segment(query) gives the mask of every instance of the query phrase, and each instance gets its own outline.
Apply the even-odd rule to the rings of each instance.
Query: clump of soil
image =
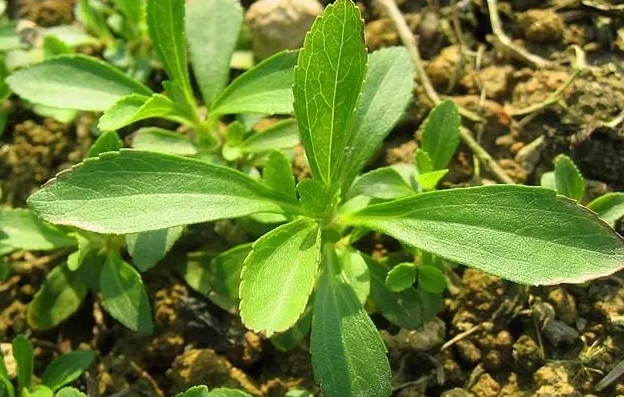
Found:
[[[15,17],[20,18],[27,19],[34,22],[43,27],[47,27],[66,24],[70,24],[74,19],[73,13],[76,0],[17,0],[11,11]]]

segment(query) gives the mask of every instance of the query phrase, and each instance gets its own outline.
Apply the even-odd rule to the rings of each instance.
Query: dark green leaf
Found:
[[[63,55],[56,58],[45,61],[17,71],[7,78],[7,82],[14,92],[28,101],[46,106],[69,109],[102,111],[107,109],[124,96],[135,93],[148,96],[152,95],[150,89],[106,63],[95,58],[79,55]]]
[[[369,66],[362,90],[361,100],[358,105],[351,133],[346,147],[345,156],[340,176],[344,179],[343,185],[346,189],[353,180],[380,147],[383,141],[402,115],[412,96],[413,82],[413,66],[408,52],[402,47],[380,49],[369,55]]]
[[[459,130],[461,122],[457,106],[452,100],[446,100],[437,105],[430,113],[426,120],[421,141],[421,147],[431,158],[434,170],[439,170],[446,169],[459,144]]]
[[[349,191],[347,197],[354,197],[358,195],[362,195],[375,198],[384,199],[392,199],[415,195],[416,193],[414,190],[393,167],[381,167],[367,173],[356,179]]]
[[[358,396],[375,397],[388,397],[391,393],[391,374],[389,364],[385,354],[386,349],[375,326],[362,306],[350,285],[335,269],[338,265],[332,248],[324,249],[323,263],[324,267],[315,293],[311,335],[311,343],[312,365],[315,379],[320,385],[324,395],[328,397]]]
[[[188,136],[175,132],[156,127],[146,127],[138,130],[135,134],[132,142],[132,146],[137,149],[170,154],[174,154],[182,156],[193,156],[198,153],[198,149]]]
[[[211,261],[210,268],[210,284],[215,291],[228,297],[233,301],[239,301],[239,291],[241,278],[241,274],[244,264],[245,259],[251,251],[252,247],[252,243],[248,243],[237,246],[218,255]]]
[[[43,284],[36,293],[28,308],[27,319],[29,326],[35,330],[42,331],[50,330],[58,325],[69,317],[78,310],[87,292],[87,287],[81,280],[78,274],[69,270],[66,265],[62,264],[55,267],[46,277]]]
[[[562,155],[558,155],[554,161],[555,167],[555,182],[558,193],[577,201],[577,202],[583,199],[585,192],[585,182],[582,175],[576,166],[568,156]]]
[[[84,257],[81,266],[75,271],[78,275],[80,282],[92,291],[99,292],[100,274],[106,259],[106,253],[100,253],[96,250],[90,250]]]
[[[366,71],[367,57],[363,34],[363,21],[358,8],[350,1],[340,0],[326,8],[322,15],[317,18],[306,38],[300,52],[295,73],[294,95],[295,99],[294,107],[298,122],[302,141],[312,173],[327,185],[331,185],[333,175],[337,174],[343,161],[356,106],[361,92],[363,79]]]
[[[55,179],[29,198],[28,204],[43,218],[54,223],[76,226],[83,229],[106,233],[133,233],[225,218],[233,218],[260,212],[299,212],[295,199],[286,202],[283,196],[238,171],[192,159],[156,153],[123,149],[119,152],[102,154],[96,159],[88,159],[71,171],[59,174]]]
[[[264,130],[254,134],[242,142],[240,150],[246,153],[258,153],[267,152],[271,150],[287,149],[296,146],[299,142],[299,132],[297,124],[294,119],[288,119],[276,123]]]
[[[185,22],[191,59],[191,64],[205,103],[209,109],[226,86],[228,81],[230,68],[230,59],[238,41],[239,34],[243,20],[243,10],[238,0],[191,0],[186,2],[186,15]]]
[[[588,208],[595,212],[598,216],[606,222],[612,227],[614,227],[617,221],[624,216],[624,193],[615,192],[617,193],[608,193],[594,200],[588,204]]]
[[[81,350],[77,350],[60,356],[54,360],[46,367],[41,380],[42,384],[55,391],[78,378],[93,362],[97,356],[93,351]]]
[[[347,223],[366,227],[383,232],[403,242],[433,253],[449,260],[481,269],[495,275],[520,283],[540,285],[570,282],[581,282],[610,274],[624,267],[624,242],[617,234],[588,210],[548,189],[527,186],[495,185],[424,193],[413,197],[371,206],[355,214],[345,216]]]
[[[153,331],[153,326],[150,303],[139,273],[130,265],[121,258],[117,252],[111,251],[109,254],[100,274],[100,288],[103,300],[103,307],[117,320],[125,326],[133,331],[145,334],[151,334]]]
[[[0,222],[2,233],[0,236],[0,244],[23,250],[51,250],[61,248],[77,246],[77,242],[73,237],[68,236],[66,231],[45,223],[30,211],[23,209],[16,209],[4,208],[0,210]]]
[[[296,198],[295,181],[290,160],[282,153],[278,151],[270,152],[266,163],[263,169],[263,174],[262,181],[274,190],[283,194],[287,197]]]
[[[297,57],[297,53],[292,51],[283,51],[272,56],[261,62],[232,81],[213,104],[211,116],[230,114],[248,113],[271,114],[287,114],[293,112],[293,96],[292,92],[293,72]]]
[[[319,216],[325,209],[327,201],[327,195],[325,187],[320,181],[313,179],[305,179],[297,184],[296,189],[300,198],[301,206],[308,216],[313,217]]]
[[[120,99],[108,109],[105,112],[98,122],[98,129],[105,131],[114,131],[138,121],[150,118],[160,118],[182,123],[191,123],[184,116],[183,110],[179,109],[175,103],[165,96],[160,94],[154,94],[150,97],[134,94],[124,97]]]
[[[414,263],[404,262],[406,263],[401,263],[395,266],[387,273],[385,281],[386,286],[393,292],[400,292],[405,290],[411,287],[414,283],[416,279],[416,269]]]
[[[308,219],[301,219],[278,227],[254,242],[252,252],[247,256],[241,276],[240,293],[240,317],[246,327],[257,332],[262,332],[269,336],[276,332],[282,332],[292,327],[303,313],[315,283],[320,256],[320,229],[316,223]]]
[[[123,147],[123,142],[119,138],[115,131],[106,131],[101,134],[93,144],[90,148],[87,157],[97,157],[99,154],[110,151],[117,151]]]
[[[17,367],[18,389],[21,394],[25,388],[29,388],[32,383],[32,377],[34,370],[34,352],[33,347],[29,340],[24,335],[18,335],[13,339],[12,346],[12,351]]]

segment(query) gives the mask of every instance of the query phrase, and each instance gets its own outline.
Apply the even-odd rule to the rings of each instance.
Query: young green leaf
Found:
[[[367,55],[363,34],[363,21],[358,8],[349,0],[340,0],[329,6],[315,21],[300,51],[294,78],[294,107],[298,122],[302,141],[313,176],[330,185],[333,180],[332,176],[337,174],[344,156],[357,102],[360,95],[367,64]]]
[[[198,153],[198,149],[188,136],[157,127],[146,127],[138,130],[135,134],[132,141],[132,147],[136,149],[183,156],[193,156]]]
[[[353,180],[380,147],[383,141],[402,115],[412,96],[414,70],[409,54],[405,48],[400,47],[382,49],[374,52],[369,57],[369,66],[362,90],[361,100],[358,105],[350,137],[346,146],[345,159],[342,164],[341,177],[344,181],[343,185],[346,189]]]
[[[286,352],[298,346],[309,333],[312,319],[312,313],[311,306],[308,306],[295,325],[288,330],[282,333],[274,335],[271,339],[271,343],[279,350]]]
[[[320,229],[316,223],[307,219],[301,219],[281,226],[268,233],[256,241],[251,252],[247,258],[241,275],[240,294],[240,317],[246,327],[257,332],[264,332],[268,337],[276,332],[282,332],[293,326],[302,314],[314,286],[320,257]]]
[[[360,252],[350,247],[347,247],[343,249],[337,249],[337,254],[341,261],[341,267],[345,277],[354,291],[359,300],[363,306],[366,301],[370,292],[370,275],[365,260]]]
[[[111,31],[103,14],[97,10],[92,5],[93,3],[88,0],[81,0],[78,9],[79,13],[78,17],[88,30],[92,32],[106,42],[109,42],[113,40],[113,36]]]
[[[12,346],[12,351],[17,367],[18,389],[21,394],[24,389],[31,387],[32,382],[32,377],[34,370],[34,352],[33,347],[29,340],[24,335],[18,335],[13,339]]]
[[[320,216],[326,208],[327,200],[327,195],[325,186],[319,181],[315,179],[305,179],[297,184],[296,189],[300,198],[299,198],[302,208],[308,216],[313,217]]]
[[[12,383],[7,375],[0,374],[0,396],[5,397],[15,397],[15,390]],[[0,353],[0,355],[0,360],[2,357]]]
[[[238,301],[241,277],[241,273],[243,268],[245,259],[251,251],[252,247],[252,243],[239,245],[216,256],[210,263],[210,284],[215,291],[228,297],[233,301]]]
[[[243,141],[240,146],[240,151],[247,153],[260,153],[272,150],[287,149],[296,146],[299,142],[299,132],[296,120],[292,119],[287,119],[276,123],[270,127],[252,135]]]
[[[170,79],[180,86],[186,97],[193,98],[187,66],[186,46],[184,28],[185,2],[178,0],[147,0],[146,9],[146,17],[149,33],[151,39],[159,59],[162,63]]]
[[[250,395],[242,391],[233,389],[221,388],[216,388],[218,389],[214,389],[208,393],[206,397],[251,397]]]
[[[85,394],[76,389],[72,387],[64,387],[56,393],[54,397],[87,397]]]
[[[49,35],[44,38],[42,47],[44,55],[44,59],[50,59],[56,56],[66,54],[71,54],[72,52],[71,48],[68,46],[61,40],[55,36]]]
[[[120,99],[108,109],[103,114],[98,123],[98,129],[105,131],[114,131],[138,121],[150,118],[160,118],[182,123],[191,123],[184,115],[183,110],[179,109],[177,105],[164,95],[158,94],[154,94],[150,97],[134,94],[123,97]]]
[[[419,174],[424,174],[434,172],[434,168],[432,159],[427,152],[420,148],[416,150],[414,160],[415,158],[415,164]]]
[[[211,116],[230,114],[248,113],[271,114],[287,114],[293,112],[293,96],[292,89],[294,68],[297,58],[297,53],[292,51],[283,51],[266,59],[244,73],[231,82],[214,103],[212,109]]]
[[[311,345],[312,363],[315,379],[320,385],[324,395],[328,397],[358,396],[379,397],[388,397],[391,393],[391,374],[385,346],[375,326],[364,309],[351,287],[341,274],[336,272],[337,260],[332,247],[324,249],[323,262],[324,268],[315,294],[311,332]]]
[[[419,288],[410,287],[400,292],[394,292],[389,289],[385,282],[390,267],[386,264],[379,263],[375,261],[370,257],[364,256],[370,272],[371,288],[370,297],[374,304],[382,315],[389,321],[401,327],[409,329],[416,329],[431,319],[439,312],[442,307],[442,302],[441,295],[437,294],[432,294]]]
[[[411,287],[414,283],[416,279],[416,268],[414,264],[406,262],[398,264],[394,267],[387,273],[385,281],[386,286],[393,292],[400,292],[405,290]]]
[[[421,141],[421,147],[431,158],[434,170],[439,170],[446,169],[459,144],[459,130],[461,122],[457,106],[452,100],[446,100],[437,105],[430,113],[426,120]]]
[[[344,215],[348,224],[364,226],[387,234],[403,242],[433,253],[452,261],[481,269],[490,273],[516,282],[537,285],[579,282],[610,274],[624,267],[624,242],[617,234],[588,210],[548,189],[527,186],[495,185],[424,193],[417,196],[371,206],[354,214]]]
[[[26,389],[22,390],[22,397],[53,397],[54,393],[51,389],[44,385],[37,385],[30,389]]]
[[[135,25],[139,24],[143,20],[144,16],[144,5],[142,1],[130,0],[112,0],[115,5],[127,19],[130,24]]]
[[[416,180],[421,190],[425,192],[434,190],[441,179],[448,173],[448,169],[439,170],[420,174],[416,175]]]
[[[72,271],[76,271],[82,264],[85,258],[93,248],[92,243],[90,239],[78,233],[72,233],[73,237],[75,238],[78,243],[78,249],[72,253],[67,257],[67,265],[68,269]]]
[[[80,278],[79,274],[71,271],[63,264],[55,267],[46,277],[42,285],[37,292],[29,305],[27,313],[27,321],[29,326],[33,329],[39,331],[44,331],[52,329],[64,321],[78,310],[87,292],[87,288]]]
[[[55,391],[78,378],[93,362],[97,356],[93,351],[83,350],[76,350],[58,357],[47,366],[42,376],[41,380],[42,384]]]
[[[77,241],[73,238],[64,230],[45,223],[30,211],[23,209],[14,209],[4,208],[0,210],[0,222],[2,233],[0,236],[0,244],[23,250],[50,250],[59,248],[72,247],[77,246]]]
[[[95,250],[90,250],[85,256],[80,267],[74,272],[78,275],[78,279],[80,283],[85,285],[89,289],[95,292],[99,292],[100,274],[106,260],[106,254]]]
[[[119,152],[102,154],[96,159],[87,159],[79,166],[68,172],[62,173],[29,198],[28,203],[39,216],[53,223],[71,225],[87,230],[105,233],[134,233],[226,218],[233,218],[260,212],[283,213],[287,211],[295,214],[299,212],[296,201],[289,201],[264,185],[235,170],[192,159],[156,153],[124,149]]]
[[[208,397],[209,393],[207,386],[203,385],[199,385],[201,386],[196,386],[192,387],[181,393],[176,394],[175,397]]]
[[[387,200],[392,199],[415,195],[416,193],[413,189],[393,167],[381,167],[367,173],[355,180],[347,195],[348,198],[354,197],[360,195]]]
[[[556,182],[554,170],[550,172],[546,172],[541,175],[540,182],[540,186],[556,191],[557,191],[557,187]]]
[[[617,221],[624,216],[624,193],[617,192],[613,193],[608,193],[595,199],[588,204],[588,208],[595,212],[598,216],[612,227],[614,227]]]
[[[90,148],[87,157],[97,157],[99,154],[110,151],[117,151],[123,147],[123,143],[115,131],[106,131],[101,134]]]
[[[555,169],[555,182],[558,193],[568,197],[578,202],[583,199],[585,192],[585,182],[582,175],[576,166],[568,156],[562,155],[558,155],[554,161]]]
[[[125,239],[129,253],[133,260],[133,264],[137,267],[139,271],[144,272],[155,266],[169,251],[182,234],[183,230],[182,225],[168,228],[125,235]]]
[[[48,60],[14,72],[6,81],[14,92],[30,102],[47,106],[68,109],[102,111],[107,109],[124,96],[134,93],[147,96],[153,95],[151,90],[139,82],[129,77],[109,64],[94,58],[81,55],[62,55],[56,58]]]
[[[238,0],[215,0],[211,1],[197,0],[186,1],[186,12],[185,23],[193,71],[201,91],[205,104],[209,109],[226,86],[228,81],[230,69],[230,60],[237,43],[243,20],[243,10]]]
[[[439,294],[443,292],[446,287],[446,279],[444,275],[441,270],[436,267],[428,265],[422,265],[418,267],[418,282],[420,287],[429,292],[435,294]]]
[[[100,274],[100,288],[103,300],[103,306],[111,316],[133,331],[145,334],[151,334],[153,331],[153,326],[150,303],[139,273],[130,265],[121,258],[117,252],[111,251],[108,256]]]
[[[280,192],[287,197],[296,198],[295,181],[292,169],[291,163],[287,157],[282,152],[276,151],[270,151],[267,161],[263,169],[263,174],[262,179],[264,183],[277,192]]]
[[[211,290],[210,279],[211,278],[210,263],[212,257],[205,253],[201,252],[199,253],[189,253],[184,260],[175,261],[174,266],[175,271],[179,274],[190,287],[194,290],[205,296],[208,296]]]

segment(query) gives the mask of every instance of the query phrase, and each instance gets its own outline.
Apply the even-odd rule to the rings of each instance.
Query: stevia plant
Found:
[[[207,386],[202,385],[200,386],[194,386],[181,393],[174,395],[174,397],[250,397],[249,394],[239,390],[224,388],[217,388],[210,391]],[[60,390],[53,396],[58,397],[88,397],[87,395],[72,387],[66,387]]]
[[[537,285],[582,281],[610,274],[624,267],[624,242],[611,228],[583,206],[546,188],[510,185],[486,186],[425,192],[380,202],[364,195],[349,196],[353,181],[403,112],[411,94],[412,72],[408,54],[401,48],[386,49],[367,55],[363,35],[363,23],[358,8],[349,0],[338,0],[317,18],[299,53],[294,76],[294,109],[312,177],[295,184],[287,158],[279,152],[270,153],[260,181],[229,168],[190,158],[130,149],[101,154],[56,177],[28,199],[32,210],[49,222],[107,234],[135,233],[260,213],[283,215],[286,221],[254,242],[245,256],[238,293],[241,320],[250,329],[270,337],[296,327],[305,334],[309,322],[311,355],[315,378],[327,397],[360,396],[387,396],[391,395],[390,370],[385,347],[363,304],[371,300],[380,309],[384,301],[396,320],[415,311],[405,307],[403,298],[384,286],[388,267],[374,261],[349,243],[367,230],[379,231],[403,243],[451,261],[471,266],[516,282]]]
[[[41,383],[34,383],[34,348],[28,339],[22,335],[18,335],[12,342],[12,355],[16,365],[17,389],[11,381],[9,372],[3,357],[0,353],[0,395],[10,397],[49,397],[66,385],[77,379],[93,362],[96,356],[93,351],[85,350],[77,350],[61,355],[48,364],[41,377]]]

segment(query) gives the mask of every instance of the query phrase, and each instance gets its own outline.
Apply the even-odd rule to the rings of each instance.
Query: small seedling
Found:
[[[79,350],[64,354],[53,360],[44,370],[39,384],[34,383],[34,352],[32,344],[23,336],[19,335],[12,342],[12,353],[16,365],[17,379],[17,390],[10,379],[8,370],[3,357],[0,354],[0,395],[10,397],[49,397],[64,386],[79,378],[82,373],[92,364],[96,356],[93,351]]]
[[[183,392],[175,395],[174,397],[251,397],[250,395],[242,391],[228,388],[217,388],[209,391],[208,387],[201,385],[203,386],[194,386]],[[87,395],[72,387],[66,387],[56,392],[55,397],[88,397]]]
[[[428,309],[416,288],[394,293],[385,284],[388,268],[350,245],[365,229],[380,232],[421,250],[454,262],[474,267],[516,282],[535,285],[580,282],[612,273],[624,267],[624,242],[614,231],[579,204],[542,187],[497,185],[426,192],[378,202],[367,196],[349,194],[354,180],[400,117],[411,97],[413,75],[409,56],[403,48],[384,49],[368,55],[364,44],[363,23],[358,9],[351,0],[338,0],[318,17],[300,50],[294,75],[294,109],[312,177],[295,185],[289,160],[277,150],[269,155],[260,182],[236,170],[190,158],[136,150],[103,153],[57,176],[27,200],[32,210],[49,222],[107,234],[139,233],[195,223],[267,213],[282,215],[283,223],[254,242],[245,258],[238,291],[241,320],[250,329],[271,337],[295,327],[300,335],[310,330],[310,346],[314,375],[327,397],[391,395],[391,375],[384,345],[363,304],[368,298],[391,321],[399,323]]]

